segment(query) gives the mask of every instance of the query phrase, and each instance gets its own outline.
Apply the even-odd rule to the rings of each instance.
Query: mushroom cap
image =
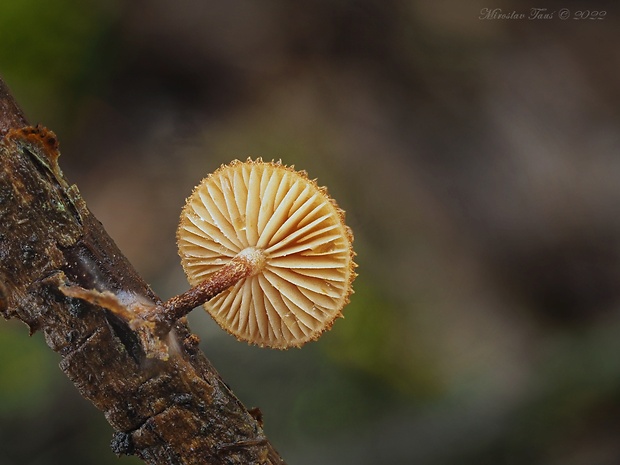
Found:
[[[355,272],[352,231],[344,224],[344,213],[328,195],[326,189],[318,186],[304,171],[297,171],[278,162],[264,162],[260,159],[241,162],[237,160],[222,166],[198,185],[188,199],[182,213],[177,235],[179,252],[184,270],[192,287],[199,284],[240,253],[262,254],[259,268],[205,304],[206,309],[220,326],[239,339],[256,345],[282,349],[299,346],[316,339],[331,326],[349,300]]]

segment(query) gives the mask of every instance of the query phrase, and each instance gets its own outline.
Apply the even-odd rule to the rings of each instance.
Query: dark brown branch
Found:
[[[18,318],[30,327],[31,332],[42,331],[49,346],[61,355],[60,367],[82,394],[101,410],[116,431],[112,445],[116,454],[136,454],[149,464],[284,464],[264,435],[261,425],[230,391],[198,347],[198,339],[184,323],[176,323],[167,339],[170,355],[167,361],[145,358],[140,340],[122,319],[98,306],[63,294],[60,290],[65,285],[115,294],[121,300],[162,306],[161,301],[143,281],[87,208],[77,189],[66,182],[57,164],[58,151],[55,135],[43,128],[27,128],[25,119],[4,84],[0,81],[0,132],[5,137],[0,144],[0,311],[5,318]]]
[[[27,120],[13,97],[4,81],[0,77],[0,137],[4,137],[10,129],[16,129],[22,127],[27,126]]]

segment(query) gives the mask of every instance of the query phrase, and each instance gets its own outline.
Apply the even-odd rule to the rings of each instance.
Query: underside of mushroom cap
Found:
[[[244,254],[256,263],[252,273],[204,305],[219,325],[241,340],[258,345],[282,349],[299,346],[316,339],[331,326],[349,300],[355,267],[351,230],[344,224],[344,213],[329,196],[325,188],[321,188],[302,171],[297,171],[278,162],[264,162],[260,159],[241,162],[237,160],[221,167],[202,181],[187,200],[177,233],[177,238],[182,264],[191,286],[202,282],[239,254]]]

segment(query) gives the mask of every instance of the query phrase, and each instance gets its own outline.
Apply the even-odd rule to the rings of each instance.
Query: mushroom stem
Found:
[[[225,265],[206,279],[187,291],[166,301],[156,314],[152,315],[152,319],[156,321],[159,328],[167,332],[177,320],[185,316],[194,308],[205,303],[243,279],[256,274],[261,271],[265,264],[266,258],[264,251],[253,247],[248,247],[232,258],[230,262]]]

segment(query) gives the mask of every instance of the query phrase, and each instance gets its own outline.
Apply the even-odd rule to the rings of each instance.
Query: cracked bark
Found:
[[[146,358],[139,340],[121,319],[100,307],[64,295],[58,288],[63,285],[75,286],[126,295],[155,304],[163,303],[141,278],[88,209],[77,189],[66,182],[57,163],[57,142],[53,133],[41,127],[31,128],[4,83],[0,81],[0,193],[0,313],[6,318],[17,318],[29,326],[31,332],[42,331],[48,346],[61,355],[60,366],[82,395],[99,408],[116,431],[111,447],[116,454],[135,454],[149,464],[285,464],[263,433],[260,421],[242,405],[226,385],[198,347],[198,340],[183,321],[176,323],[168,339],[171,355],[167,361]]]

